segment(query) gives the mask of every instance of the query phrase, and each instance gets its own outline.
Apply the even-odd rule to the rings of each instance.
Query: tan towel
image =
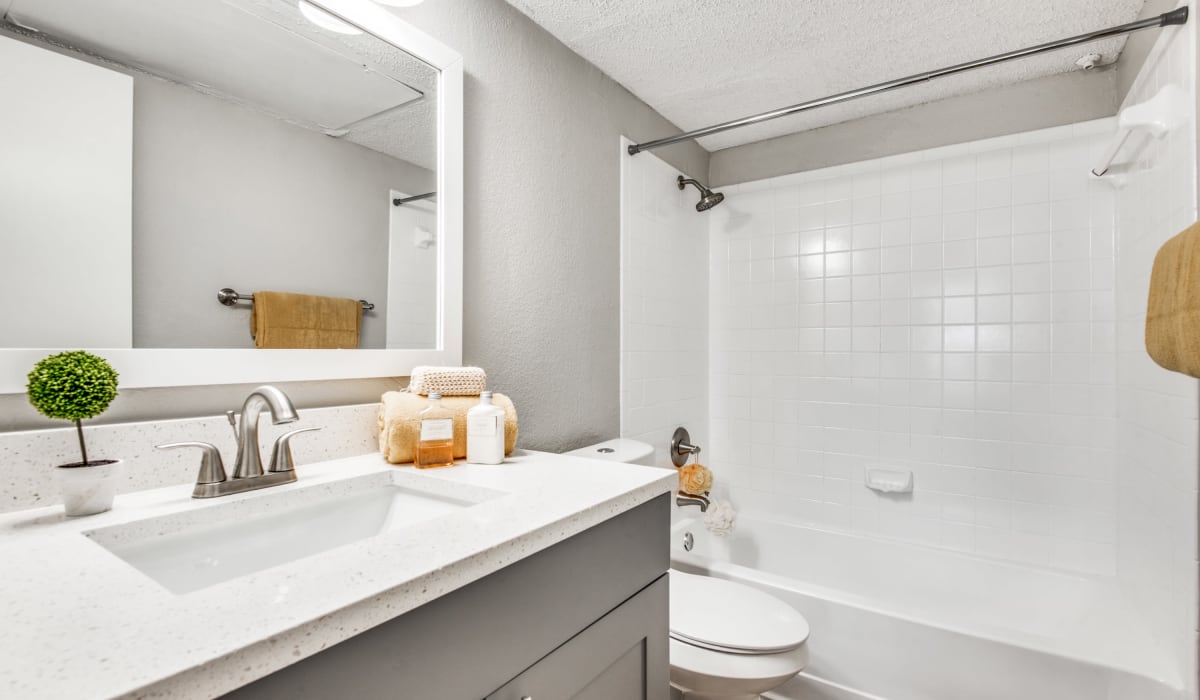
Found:
[[[270,291],[257,291],[254,295],[251,317],[251,332],[257,348],[288,348],[313,349],[358,348],[363,306],[358,300]]]
[[[452,396],[477,396],[486,389],[486,374],[481,367],[460,367],[416,366],[411,372],[408,392],[416,394],[427,395],[431,393],[440,393],[443,397]]]
[[[1156,254],[1150,280],[1145,334],[1147,351],[1155,362],[1166,369],[1200,378],[1200,223],[1196,223],[1166,242]]]
[[[413,448],[419,436],[420,431],[418,415],[429,403],[427,398],[414,393],[393,391],[383,394],[378,414],[380,452],[389,463],[399,464],[413,461]],[[444,397],[441,404],[453,413],[454,445],[454,458],[466,457],[466,412],[480,402],[478,396]],[[518,421],[514,404],[506,395],[493,393],[493,403],[505,411],[505,454],[511,454],[515,447],[518,433]]]

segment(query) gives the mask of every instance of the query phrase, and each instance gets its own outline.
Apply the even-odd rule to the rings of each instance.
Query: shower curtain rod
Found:
[[[1184,6],[1157,16],[1113,27],[996,55],[989,57],[905,77],[738,119],[668,137],[628,146],[628,153],[632,156],[642,151],[702,137],[770,120],[824,106],[843,102],[990,65],[1060,49],[1149,28],[1186,24],[1189,13],[1188,7]]]
[[[438,194],[435,191],[422,194],[401,198],[393,198],[393,206],[402,206],[403,204],[415,201],[429,199],[434,197]]]

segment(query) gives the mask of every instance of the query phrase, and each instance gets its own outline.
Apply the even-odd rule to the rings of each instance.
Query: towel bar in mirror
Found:
[[[227,306],[234,306],[240,302],[247,302],[252,304],[254,300],[254,294],[242,294],[228,287],[218,290],[217,295],[217,299],[220,304]],[[369,311],[374,310],[375,305],[363,299],[358,299],[364,311]]]

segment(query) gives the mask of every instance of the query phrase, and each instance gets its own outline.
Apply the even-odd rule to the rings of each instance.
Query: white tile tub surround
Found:
[[[1196,220],[1195,115],[1158,141],[1137,136],[1133,146],[1121,153],[1118,162],[1133,162],[1116,194],[1117,236],[1117,377],[1118,383],[1117,560],[1121,581],[1175,661],[1194,698],[1196,687],[1197,561],[1197,456],[1200,452],[1196,380],[1161,369],[1151,361],[1144,350],[1144,323],[1150,270],[1155,253],[1166,240]],[[1163,32],[1127,98],[1126,105],[1144,102],[1166,84],[1175,84],[1191,97],[1195,94],[1195,22]]]
[[[237,448],[233,431],[225,416],[93,426],[83,425],[90,457],[124,459],[117,494],[126,493],[195,481],[200,460],[199,449],[158,450],[153,446],[170,442],[191,441],[211,442],[221,450],[227,473],[232,473]],[[47,430],[0,432],[0,513],[62,503],[54,466],[79,460],[77,435],[73,426]],[[378,403],[298,410],[300,421],[274,426],[267,411],[260,417],[259,439],[264,462],[269,459],[274,440],[285,432],[305,427],[318,427],[322,430],[297,436],[290,442],[300,475],[306,463],[363,455],[378,450],[376,419]]]
[[[708,215],[694,211],[700,193],[690,185],[681,193],[675,181],[681,173],[650,152],[629,157],[624,150],[630,141],[621,140],[621,435],[654,444],[658,465],[671,466],[667,448],[676,426],[687,426],[694,443],[707,448],[708,416]]]
[[[730,481],[739,507],[826,528],[959,550],[1010,561],[1092,574],[1113,574],[1116,566],[1116,400],[1114,306],[1114,192],[1107,184],[1090,180],[1087,172],[1113,133],[1110,119],[803,173],[731,187],[710,220],[711,459]],[[912,469],[916,488],[911,496],[881,495],[864,488],[864,470],[871,467]]]

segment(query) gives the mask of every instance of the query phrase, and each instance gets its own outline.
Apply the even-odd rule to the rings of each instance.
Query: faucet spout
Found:
[[[698,506],[702,512],[706,512],[711,503],[707,496],[708,492],[703,495],[690,494],[683,492],[677,492],[675,502],[678,507],[693,506]]]
[[[255,477],[264,475],[258,441],[258,419],[264,408],[270,410],[273,424],[282,424],[296,421],[299,417],[294,406],[289,398],[282,390],[270,385],[263,385],[254,389],[245,400],[242,409],[238,429],[238,447],[233,479]]]

